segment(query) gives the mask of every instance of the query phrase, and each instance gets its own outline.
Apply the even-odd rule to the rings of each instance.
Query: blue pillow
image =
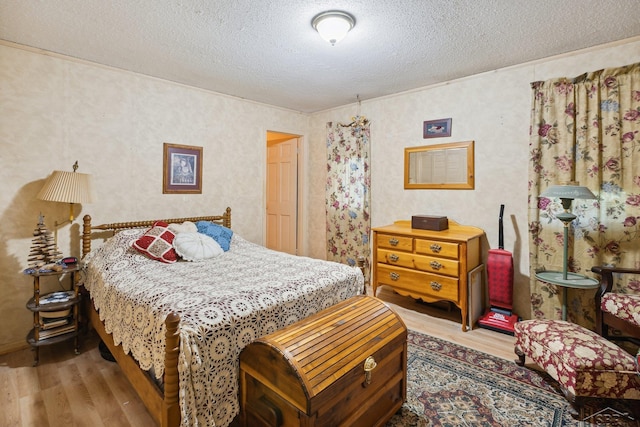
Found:
[[[198,232],[209,236],[215,240],[221,247],[224,251],[228,251],[230,246],[230,242],[233,235],[233,231],[228,228],[214,223],[209,221],[198,221],[196,224]]]

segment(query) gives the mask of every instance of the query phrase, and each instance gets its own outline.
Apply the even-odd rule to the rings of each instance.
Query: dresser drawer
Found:
[[[458,260],[449,259],[430,256],[420,255],[398,251],[394,251],[386,249],[378,249],[377,254],[377,258],[379,262],[392,265],[445,275],[454,277],[458,277],[459,273],[459,264]]]
[[[413,250],[413,238],[394,235],[378,234],[377,241],[378,247],[386,248],[395,249],[403,251],[412,252]]]
[[[419,255],[414,255],[414,268],[418,270],[440,274],[455,277],[459,277],[459,261],[456,259],[450,259]]]
[[[414,268],[414,260],[415,256],[413,253],[409,253],[395,250],[381,249],[377,249],[377,258],[378,262],[410,268]]]
[[[420,254],[433,255],[441,257],[445,257],[455,259],[459,259],[459,244],[455,243],[432,240],[424,239],[415,239],[415,252]]]
[[[378,284],[385,284],[391,286],[395,289],[405,291],[416,295],[421,294],[436,299],[444,299],[457,302],[459,297],[458,288],[458,279],[450,277],[434,274],[378,263],[377,268],[377,279]]]

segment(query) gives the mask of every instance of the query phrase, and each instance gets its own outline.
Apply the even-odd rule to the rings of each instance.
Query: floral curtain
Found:
[[[572,206],[576,218],[569,227],[568,271],[598,277],[589,271],[593,265],[610,265],[640,268],[640,63],[618,68],[601,70],[585,74],[575,78],[561,78],[532,83],[532,109],[530,135],[529,198],[529,235],[532,318],[561,318],[561,289],[535,280],[535,272],[541,269],[561,271],[563,262],[563,224],[554,216],[563,211],[559,200],[539,196],[549,186],[568,181],[578,181],[579,185],[587,187],[597,196],[596,200],[574,200]],[[568,319],[591,329],[595,325],[594,296],[596,291],[567,288],[567,305]],[[640,291],[640,281],[626,275],[617,278],[616,286],[620,292]]]
[[[368,280],[370,256],[370,165],[369,161],[370,151],[370,122],[362,116],[355,116],[349,124],[327,122],[327,171],[326,194],[327,259],[355,266],[361,256],[365,261],[365,280]]]

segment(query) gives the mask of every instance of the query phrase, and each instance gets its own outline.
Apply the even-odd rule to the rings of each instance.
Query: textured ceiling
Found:
[[[238,0],[0,0],[0,39],[243,98],[304,112],[313,112],[356,102],[356,96],[363,100],[408,90],[512,65],[640,35],[640,0]],[[345,40],[333,47],[319,37],[309,23],[316,14],[331,9],[345,10],[355,16],[357,24]]]

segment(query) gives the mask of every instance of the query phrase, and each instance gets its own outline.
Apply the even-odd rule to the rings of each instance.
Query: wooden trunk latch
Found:
[[[367,387],[371,382],[371,374],[372,370],[376,368],[377,364],[373,356],[368,356],[364,363],[365,380],[363,383],[363,387]]]

